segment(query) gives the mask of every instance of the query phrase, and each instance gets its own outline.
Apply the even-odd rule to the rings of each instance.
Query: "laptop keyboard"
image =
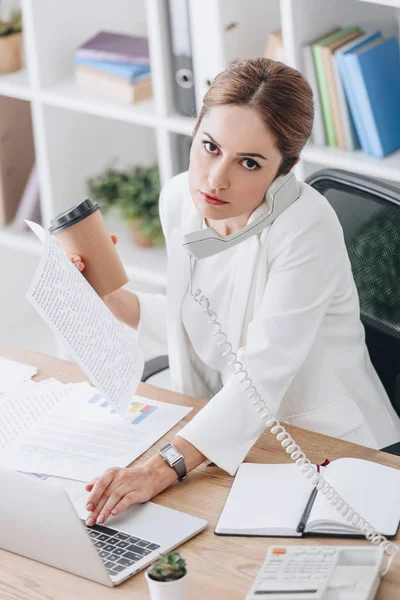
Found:
[[[82,520],[94,545],[103,561],[104,565],[108,571],[110,575],[114,576],[120,573],[155,550],[157,550],[160,546],[147,540],[133,536],[129,534],[96,524],[91,527],[86,526],[84,519]]]

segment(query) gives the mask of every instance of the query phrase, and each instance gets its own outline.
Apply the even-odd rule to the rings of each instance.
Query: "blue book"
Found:
[[[376,157],[382,157],[400,148],[400,58],[399,43],[396,37],[383,39],[356,50],[354,49],[345,55],[346,69],[353,81],[353,85],[357,90],[357,100],[362,119],[367,130],[370,143],[369,148],[369,154]]]
[[[380,30],[372,34],[367,34],[355,40],[354,44],[350,50],[342,50],[338,49],[335,53],[335,57],[337,62],[345,93],[350,109],[351,113],[362,149],[366,154],[371,154],[370,143],[367,128],[362,118],[358,103],[358,90],[353,84],[352,78],[347,69],[347,64],[345,58],[349,52],[357,51],[369,43],[382,37]]]
[[[131,82],[135,82],[146,78],[150,73],[150,69],[149,65],[141,64],[123,63],[119,63],[104,61],[99,61],[92,59],[86,59],[75,56],[75,63],[81,65],[109,74],[126,79]]]

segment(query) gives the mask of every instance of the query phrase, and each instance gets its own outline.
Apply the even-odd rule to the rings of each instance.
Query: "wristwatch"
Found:
[[[180,452],[172,443],[167,443],[158,451],[162,457],[169,465],[169,466],[175,470],[178,476],[178,481],[180,482],[186,479],[188,476],[184,459],[183,455]]]

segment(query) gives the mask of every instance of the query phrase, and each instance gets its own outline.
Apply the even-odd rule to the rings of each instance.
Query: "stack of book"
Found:
[[[315,106],[315,121],[312,141],[317,144],[351,150],[362,149],[366,154],[377,157],[382,157],[400,148],[400,64],[399,43],[396,37],[385,38],[380,31],[363,32],[360,27],[339,28],[303,47],[303,53],[305,74],[313,90]]]
[[[152,97],[152,86],[149,55],[148,38],[132,36],[104,31],[101,31],[78,48],[75,53],[75,78],[79,86],[92,93],[101,95],[121,102],[132,103],[141,102]]]

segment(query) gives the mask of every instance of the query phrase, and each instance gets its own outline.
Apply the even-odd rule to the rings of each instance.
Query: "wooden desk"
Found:
[[[240,538],[215,536],[213,532],[229,491],[233,478],[216,467],[201,466],[193,472],[184,484],[176,484],[158,496],[154,501],[208,520],[209,528],[181,546],[180,550],[187,561],[189,573],[189,600],[212,600],[243,599],[263,561],[268,544],[278,542],[262,538]],[[0,598],[6,600],[81,600],[89,598],[99,600],[122,599],[149,599],[147,585],[142,572],[115,588],[111,589],[20,556],[0,550]],[[328,456],[330,460],[346,456],[363,458],[400,469],[400,458],[339,440],[293,427],[288,427],[296,440],[306,451],[311,460],[320,463]],[[64,382],[86,380],[86,376],[77,365],[0,343],[0,355],[36,366],[40,369],[37,380],[53,376]],[[247,462],[282,463],[290,460],[270,434],[265,432],[248,455]],[[147,398],[188,405],[196,407],[183,421],[187,422],[204,404],[199,400],[181,395],[145,384],[141,384],[138,392]],[[400,557],[396,557],[391,570],[382,583],[377,598],[381,600],[395,600],[399,598],[400,582]],[[282,539],[278,543],[288,544],[369,544],[366,540],[343,540],[330,538],[306,539]],[[161,440],[136,461],[141,463],[183,426],[181,422]]]

